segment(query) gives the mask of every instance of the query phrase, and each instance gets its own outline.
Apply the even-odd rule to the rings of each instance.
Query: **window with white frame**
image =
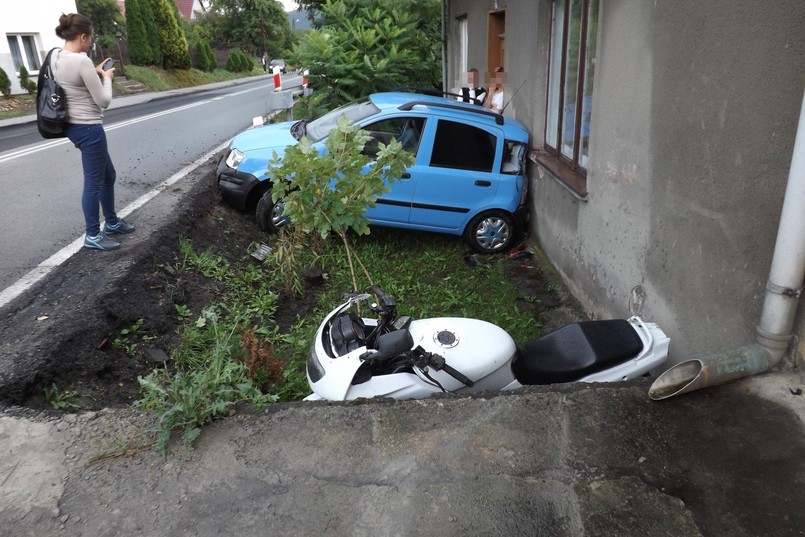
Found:
[[[466,14],[458,18],[459,54],[459,73],[465,77],[468,70],[468,24]]]
[[[545,138],[546,150],[557,157],[574,171],[584,174],[588,163],[591,112],[592,106],[599,4],[599,0],[554,0],[553,9]]]
[[[29,72],[34,72],[38,71],[41,65],[39,54],[37,49],[35,36],[31,34],[7,34],[7,39],[16,71],[19,72],[20,66],[24,65]]]

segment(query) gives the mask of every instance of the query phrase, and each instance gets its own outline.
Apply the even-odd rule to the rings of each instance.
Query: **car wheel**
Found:
[[[479,214],[471,220],[464,232],[464,238],[471,248],[479,253],[490,254],[504,251],[512,246],[515,236],[514,224],[511,215],[503,211],[494,210]]]
[[[261,230],[270,233],[277,233],[289,224],[289,217],[283,216],[284,206],[284,201],[280,200],[274,203],[272,199],[272,191],[268,190],[262,196],[257,205],[255,213],[258,226]]]

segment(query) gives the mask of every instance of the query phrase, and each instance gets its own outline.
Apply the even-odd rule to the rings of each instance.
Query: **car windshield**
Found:
[[[338,118],[343,115],[349,120],[354,123],[378,113],[380,110],[369,100],[348,104],[334,110],[311,122],[306,125],[306,129],[307,135],[313,142],[317,142],[325,138],[336,125]]]

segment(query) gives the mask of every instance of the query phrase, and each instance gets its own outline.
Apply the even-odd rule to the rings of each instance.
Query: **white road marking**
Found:
[[[84,241],[84,235],[81,236],[48,258],[0,293],[0,308],[4,306],[19,296],[47,275],[51,271],[65,262],[76,253],[82,249]],[[179,171],[128,205],[118,213],[120,218],[124,218],[168,188],[186,177],[213,156],[227,147],[230,141],[226,141],[208,152],[197,160]]]
[[[223,99],[236,96],[255,91],[266,90],[264,86],[253,88],[216,97],[170,109],[160,112],[108,125],[104,127],[107,132],[130,125],[182,111]],[[68,139],[64,138],[62,139],[54,140],[11,152],[0,157],[0,163],[7,162],[21,157],[28,156],[46,149],[69,143]]]

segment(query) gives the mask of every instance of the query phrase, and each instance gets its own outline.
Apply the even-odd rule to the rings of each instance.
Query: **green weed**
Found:
[[[238,359],[242,356],[236,331],[239,319],[234,319],[229,327],[219,325],[215,314],[207,314],[204,325],[210,333],[212,343],[191,367],[181,367],[171,373],[167,368],[154,370],[149,376],[137,378],[141,388],[141,398],[134,402],[134,407],[153,411],[157,414],[158,428],[157,450],[164,455],[172,430],[181,430],[181,440],[191,448],[203,425],[228,414],[234,405],[243,402],[254,404],[259,408],[278,399],[276,395],[263,394],[248,375],[247,366]]]
[[[44,388],[44,395],[45,399],[55,410],[76,409],[82,408],[76,403],[72,401],[81,395],[75,391],[60,391],[54,382],[50,388]]]

